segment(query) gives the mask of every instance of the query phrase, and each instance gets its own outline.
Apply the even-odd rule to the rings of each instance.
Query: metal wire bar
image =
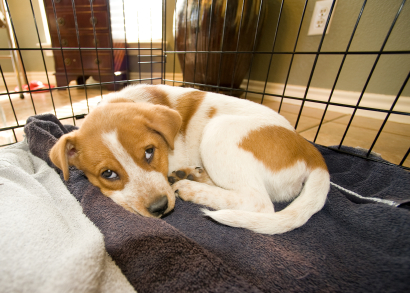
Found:
[[[137,18],[138,34],[138,59],[139,67],[138,65],[139,74],[139,78],[141,81],[141,49],[140,40],[139,19],[139,14],[137,9]]]
[[[195,51],[197,51],[198,47],[198,31],[199,27],[200,9],[201,5],[200,0],[198,0],[198,10],[197,21],[197,25],[195,35],[196,33]],[[194,68],[193,83],[195,83],[196,72],[197,62],[197,53],[195,54],[194,63]]]
[[[210,12],[210,17],[208,31],[208,50],[204,52],[208,53],[207,54],[207,58],[205,76],[205,82],[206,84],[208,80],[207,78],[208,74],[209,62],[209,53],[211,53],[210,49],[211,41],[211,34],[213,13],[214,12],[213,10],[214,6],[213,5],[214,1],[213,0],[211,1]]]
[[[128,60],[128,53],[127,48],[128,46],[126,30],[125,13],[125,4],[124,0],[122,0],[123,16],[123,22],[124,40],[124,45],[126,60]],[[128,62],[129,61],[125,62],[127,77],[128,77],[129,70],[128,66]],[[127,85],[129,85],[128,79],[127,81]]]
[[[350,51],[349,50],[354,37],[361,18],[365,7],[367,2],[367,0],[365,0],[362,6],[357,19],[346,49],[346,52]],[[345,54],[342,60],[340,65],[334,82],[328,99],[329,103],[332,97],[341,73],[343,67],[347,56],[347,54]],[[318,129],[315,135],[313,142],[316,142],[319,133],[329,106],[327,103],[323,114],[321,118],[321,122],[319,124]]]
[[[351,152],[346,151],[342,149],[326,146],[321,146],[336,152],[341,153],[348,155],[349,155],[376,162],[391,166],[396,166],[396,165],[390,162],[386,161],[385,160],[372,157],[362,156],[362,155]],[[399,165],[402,169],[410,170],[410,167]],[[408,155],[410,151],[410,147],[407,153],[407,155]]]
[[[73,107],[71,93],[69,85],[69,82],[67,72],[66,65],[64,61],[65,59],[64,55],[64,51],[62,49],[62,44],[61,37],[57,16],[55,5],[55,1],[53,0],[51,0],[52,4],[54,16],[56,23],[56,27],[58,38],[60,45],[62,57],[66,80],[68,93],[70,103],[71,107],[72,114],[74,117],[74,112]],[[73,118],[73,120],[75,126],[75,121]]]
[[[71,0],[72,4],[73,14],[75,27],[76,31],[76,35],[78,47],[78,49],[80,56],[81,65],[83,80],[83,84],[85,92],[85,96],[87,107],[88,113],[89,111],[89,107],[87,91],[86,84],[86,80],[84,71],[83,60],[79,33],[77,17],[75,5],[75,1],[73,0]]]
[[[278,113],[280,113],[283,102],[283,98],[285,94],[286,89],[288,82],[291,70],[293,64],[294,56],[296,55],[292,55],[291,58],[284,86],[280,103],[278,110]],[[293,50],[295,53],[299,39],[302,26],[305,15],[308,2],[308,0],[306,0],[304,6],[301,18],[301,21],[300,21],[297,35],[295,43]],[[266,83],[265,86],[266,88]]]
[[[185,37],[184,43],[185,47],[185,51],[187,48],[187,43],[188,21],[188,4],[189,0],[186,0],[185,15],[185,33],[184,37]],[[183,81],[185,81],[185,76],[186,58],[186,54],[184,57],[183,73]],[[185,87],[185,82],[184,85]]]
[[[279,15],[276,26],[273,43],[272,44],[272,50],[270,51],[274,52],[274,49],[276,44],[277,36],[279,29],[280,22],[283,8],[284,0],[282,0],[280,8]],[[270,71],[273,55],[274,54],[271,54],[267,72],[262,96],[261,100],[261,104],[263,104],[264,97],[265,91],[266,93],[266,88],[268,81]],[[286,86],[286,83],[285,84]]]
[[[113,75],[114,89],[115,92],[117,90],[116,85],[115,70],[114,59],[115,61],[114,51],[113,46],[114,48],[114,44],[112,32],[111,25],[108,25],[108,31],[110,36],[112,36],[109,39],[109,43],[111,46],[111,57],[112,55],[111,65],[113,69],[112,71]],[[110,15],[110,1],[108,1],[106,2],[107,6],[107,10],[109,15]]]
[[[271,55],[269,54],[284,55],[314,55],[318,54],[323,55],[345,55],[343,54],[352,55],[376,55],[381,53],[387,55],[391,54],[396,55],[406,54],[410,54],[410,50],[386,51],[381,52],[379,51],[351,51],[347,52],[343,51],[322,51],[318,53],[317,51],[299,51],[295,52],[291,51],[278,51],[274,52],[268,51],[219,51],[215,50],[213,51],[199,51],[197,53],[226,54],[233,54],[237,53],[240,54],[259,54],[261,55],[266,54]],[[165,53],[183,54],[196,53],[197,51],[180,51],[170,50]],[[54,49],[52,48],[47,48],[47,50]],[[77,48],[71,48],[73,51]],[[66,48],[66,49],[70,49],[70,48]]]
[[[91,22],[93,30],[93,34],[94,40],[95,48],[97,63],[98,74],[99,78],[100,86],[100,90],[101,98],[103,98],[101,79],[100,63],[99,59],[98,50],[97,51],[98,44],[96,35],[96,31],[94,17],[93,5],[93,1],[90,1],[91,19],[92,20]]]
[[[297,129],[298,124],[301,116],[307,95],[315,70],[319,56],[320,51],[324,41],[326,33],[331,17],[333,13],[334,7],[336,3],[336,0],[333,0],[332,4],[330,8],[329,13],[323,32],[315,57],[312,67],[312,68],[308,81],[304,95],[300,108],[294,128]]]
[[[386,36],[382,45],[380,49],[380,52],[382,52],[386,44],[395,25],[404,5],[406,1],[407,0],[403,0],[398,10]],[[378,54],[371,70],[366,81],[363,89],[357,102],[356,106],[358,106],[360,103],[366,90],[372,76],[380,58],[381,54]],[[357,108],[355,108],[350,119],[339,145],[339,149],[341,147],[349,129],[352,122],[357,111]]]
[[[371,146],[368,151],[367,156],[369,156],[381,133],[391,114],[390,112],[386,115],[386,116]],[[393,110],[401,95],[403,91],[407,84],[410,77],[410,72],[409,72],[398,93],[395,99],[390,108],[390,111],[392,111]]]
[[[36,19],[33,6],[32,4],[32,0],[30,0],[30,5],[33,17],[38,40],[40,48],[41,50],[42,48],[42,43],[40,37]],[[43,50],[39,51],[41,52],[43,64],[45,71],[47,82],[48,85],[51,85],[50,84],[47,67],[46,64]],[[50,86],[49,87],[49,91],[51,98],[54,114],[57,115],[56,112],[53,96],[52,91]]]
[[[162,41],[161,60],[162,61],[161,68],[161,75],[162,79],[161,83],[164,84],[165,84],[164,79],[165,79],[166,67],[165,61],[164,52],[166,49],[166,1],[164,0],[162,2],[162,13],[163,17],[162,22]]]
[[[227,16],[228,4],[228,0],[225,0],[225,10],[223,26],[222,34],[221,51],[223,51],[224,44],[225,38],[226,20]],[[217,85],[218,87],[217,92],[219,93],[220,78],[222,65],[222,58],[223,54],[221,54],[219,60],[219,68],[218,72]]]
[[[239,43],[241,34],[242,24],[243,20],[244,12],[245,1],[242,1],[241,16],[241,17],[239,25],[238,36],[237,40],[236,49],[235,51],[237,52],[239,48]],[[235,53],[234,66],[234,68],[231,81],[231,89],[232,87],[233,89],[234,80],[236,72],[237,64],[238,53]],[[232,93],[232,89],[230,91],[230,96]]]
[[[404,166],[402,166],[405,161],[409,155],[410,153],[410,148],[409,148],[406,153],[405,155],[399,164],[399,166],[403,167]],[[410,171],[410,168],[405,167],[403,168],[409,169]]]
[[[13,113],[15,120],[17,125],[19,125],[18,119],[14,108],[13,102],[12,102],[10,94],[8,88],[1,65],[0,66],[0,72],[5,86],[6,92],[6,93],[8,96],[9,100]],[[17,139],[16,140],[17,142]]]
[[[176,47],[176,21],[177,17],[176,14],[177,0],[175,0],[174,15],[174,46],[174,50]],[[177,55],[175,54],[174,53],[173,64],[173,80],[175,80],[175,76],[176,62]],[[173,82],[173,86],[175,86],[175,82]],[[168,54],[166,52],[165,50],[164,54]],[[166,78],[165,74],[164,76],[164,80]]]
[[[212,51],[192,51],[188,50],[186,51],[168,50],[164,53],[177,54],[201,53],[220,54],[236,54],[234,53],[243,54],[253,54],[268,55],[272,54],[277,55],[315,55],[319,53],[316,51],[299,51],[295,52],[291,51],[277,51],[273,52],[269,51],[220,51],[216,50]],[[322,51],[318,54],[325,55],[376,55],[380,54],[385,55],[404,55],[410,54],[410,50],[386,51],[381,52],[379,51],[370,51],[367,50],[363,51]],[[48,48],[44,48],[41,50],[45,51],[49,50],[54,51],[70,51],[74,51],[78,50],[78,47],[52,47]],[[0,51],[40,51],[40,48],[30,48],[27,47],[23,48],[0,48]],[[151,48],[135,48],[132,47],[128,48],[114,48],[117,50],[137,51],[142,50],[151,50]],[[95,50],[95,48],[81,47],[81,49],[85,51],[90,50]],[[101,48],[97,47],[97,50],[106,50],[111,48]],[[161,47],[155,48],[154,46],[153,50],[161,50]]]
[[[26,68],[25,67],[22,56],[18,40],[14,25],[8,3],[9,2],[5,1],[7,12],[9,15],[10,22],[12,30],[13,30],[13,35],[16,43],[16,47],[18,48],[9,48],[18,50],[19,55],[21,62],[25,79],[27,82],[27,84],[29,84],[27,76]],[[30,87],[28,85],[28,92],[29,92],[33,108],[34,113],[37,114],[37,112],[35,106],[34,101],[32,96]]]
[[[384,113],[388,113],[400,115],[410,116],[410,112],[394,111],[376,108],[360,106],[356,106],[347,104],[315,100],[306,98],[306,99],[298,97],[288,96],[284,96],[284,98],[294,100],[310,102],[321,104],[328,104],[334,106],[349,108],[359,108],[357,109]],[[217,86],[196,83],[195,85],[199,86],[206,86],[212,88],[218,88]],[[273,97],[282,97],[282,94],[275,94],[265,93],[265,95]],[[262,92],[248,90],[245,92],[253,94],[262,95]],[[182,81],[170,80],[166,79],[167,82],[183,83]],[[230,87],[224,87],[220,86],[219,89],[226,90],[230,90]],[[235,91],[239,91],[243,92],[243,89],[231,89]],[[183,82],[189,85],[194,85],[192,82]]]
[[[259,28],[260,22],[260,18],[262,10],[263,0],[261,0],[259,10],[257,21],[256,29],[255,31],[255,35],[252,52],[251,59],[249,67],[249,71],[248,78],[245,95],[245,100],[247,97],[247,92],[249,87],[249,83],[251,75],[253,62],[255,50],[256,48],[257,39]]]

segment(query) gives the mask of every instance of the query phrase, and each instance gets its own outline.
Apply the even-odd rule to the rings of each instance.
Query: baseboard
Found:
[[[365,92],[359,106],[386,110],[390,109],[396,97],[392,95],[384,95]],[[346,105],[350,105],[355,106],[360,96],[360,92],[356,92],[339,90],[335,90],[332,95],[331,102]],[[331,89],[310,87],[307,95],[307,99],[324,102],[328,101]],[[304,98],[306,87],[288,84],[286,87],[285,96]],[[410,113],[410,97],[402,96],[401,97],[393,110]],[[387,113],[364,110],[357,110],[356,115],[377,119],[385,119]],[[265,92],[271,94],[282,95],[285,84],[273,83],[267,83]],[[264,82],[250,80],[248,88],[249,91],[262,92],[265,85]],[[350,114],[353,113],[354,108],[329,105],[328,111]],[[405,115],[390,115],[389,121],[410,124],[410,117]],[[325,109],[325,103],[306,102],[305,106],[314,108]],[[300,105],[302,101],[293,99],[284,99],[285,103]],[[280,97],[265,95],[264,99],[272,101],[281,101]],[[261,94],[247,94],[252,97],[261,98]],[[247,80],[243,81],[241,88],[247,88]]]
[[[395,98],[393,95],[385,95],[369,93],[365,93],[359,106],[389,110]],[[331,102],[347,105],[355,106],[360,96],[360,92],[335,90],[332,96]],[[310,87],[307,96],[308,99],[319,101],[328,101],[331,89]],[[288,84],[286,87],[285,96],[303,98],[307,87]],[[262,92],[265,86],[265,82],[251,80],[248,86],[248,81],[244,80],[241,87],[253,92]],[[410,113],[410,97],[402,96],[393,110]],[[267,82],[266,86],[265,93],[280,95],[283,93],[284,84]],[[378,119],[384,119],[387,113],[363,110],[358,110],[355,115]],[[27,77],[29,81],[38,80],[46,83],[47,81],[45,72],[27,72]],[[5,72],[4,76],[11,92],[17,84],[15,74],[11,72]],[[389,121],[410,124],[410,117],[406,115],[390,115]],[[353,108],[330,105],[327,111],[331,111],[349,114],[353,113]],[[173,78],[177,81],[182,81],[182,73],[167,73],[167,79],[172,80]],[[304,106],[315,108],[324,109],[326,104],[311,102],[306,102]],[[285,103],[300,105],[301,101],[293,99],[284,99]],[[49,80],[51,84],[56,84],[54,72],[48,72]],[[130,72],[130,79],[140,79],[140,72]],[[280,101],[279,97],[265,95],[264,99],[271,101]],[[151,73],[141,72],[141,78],[151,78]],[[261,98],[261,94],[255,94],[249,93],[248,97]],[[154,78],[160,77],[160,72],[152,74]]]

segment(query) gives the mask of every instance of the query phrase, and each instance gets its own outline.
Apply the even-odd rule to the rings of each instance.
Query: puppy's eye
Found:
[[[101,176],[106,179],[114,180],[119,179],[119,177],[116,173],[111,170],[109,170],[109,169],[101,173]]]
[[[150,163],[152,161],[154,154],[154,148],[149,148],[145,150],[145,158],[148,163]]]

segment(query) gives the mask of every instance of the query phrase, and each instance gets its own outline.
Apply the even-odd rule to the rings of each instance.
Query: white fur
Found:
[[[115,157],[125,170],[129,176],[129,180],[126,184],[123,190],[114,191],[110,196],[113,201],[121,205],[124,202],[129,202],[138,201],[140,196],[146,196],[151,194],[160,195],[166,195],[169,201],[174,202],[174,197],[172,192],[170,192],[168,183],[164,180],[164,176],[160,173],[155,171],[148,172],[138,166],[130,155],[118,140],[117,131],[107,133],[103,133],[102,136],[103,143],[108,147]],[[148,184],[152,182],[156,184]],[[135,212],[139,213],[136,209]],[[130,205],[131,209],[132,205]]]
[[[169,173],[190,166],[203,166],[216,186],[187,180],[178,181],[171,188],[178,191],[181,198],[211,207],[219,211],[211,211],[203,210],[205,214],[226,225],[247,228],[259,233],[274,234],[286,232],[301,226],[307,222],[311,216],[322,208],[325,202],[330,183],[328,171],[321,169],[310,170],[304,161],[297,162],[292,166],[274,173],[255,158],[253,154],[238,147],[240,143],[251,131],[268,126],[280,126],[294,132],[294,129],[286,119],[267,107],[248,101],[212,93],[208,93],[189,122],[185,135],[179,134],[174,139],[175,150],[169,151]],[[135,184],[146,184],[148,190],[157,186],[162,186],[165,178],[150,174],[146,174],[137,166],[131,165],[122,153],[118,140],[114,140],[116,134],[105,134],[107,143],[131,177],[140,177],[127,185],[124,191],[119,192],[116,196],[131,197]],[[109,98],[127,98],[137,102],[150,103],[152,98],[146,90],[149,85],[129,86],[118,93],[111,94]],[[168,94],[168,98],[172,107],[176,106],[181,95],[196,90],[160,85],[160,89]],[[288,201],[295,199],[287,208],[282,211],[275,213],[272,202]],[[215,115],[210,119],[207,114],[211,108],[216,109]]]

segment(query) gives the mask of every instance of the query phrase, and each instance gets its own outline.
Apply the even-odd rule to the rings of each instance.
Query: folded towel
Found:
[[[72,196],[53,169],[44,162],[30,153],[26,142],[22,142],[0,150],[0,292],[136,292],[105,250],[103,236],[90,220],[83,214],[81,206]]]
[[[150,219],[129,213],[101,194],[98,189],[88,182],[81,171],[71,168],[67,187],[80,202],[86,215],[98,226],[104,235],[107,250],[115,261],[138,291],[180,292],[185,291],[251,291],[260,290],[264,292],[381,292],[385,291],[396,292],[410,291],[410,211],[397,207],[397,203],[409,201],[410,174],[400,168],[339,153],[324,147],[318,147],[327,162],[333,183],[324,208],[316,214],[302,227],[281,235],[260,235],[244,229],[225,226],[204,217],[200,210],[201,206],[177,199],[174,212],[162,219]],[[52,166],[48,156],[49,149],[62,134],[71,131],[72,127],[65,127],[52,115],[30,117],[25,128],[31,151]],[[274,204],[277,210],[284,208],[287,204]],[[61,172],[56,169],[62,179]],[[387,202],[374,200],[383,199]]]

